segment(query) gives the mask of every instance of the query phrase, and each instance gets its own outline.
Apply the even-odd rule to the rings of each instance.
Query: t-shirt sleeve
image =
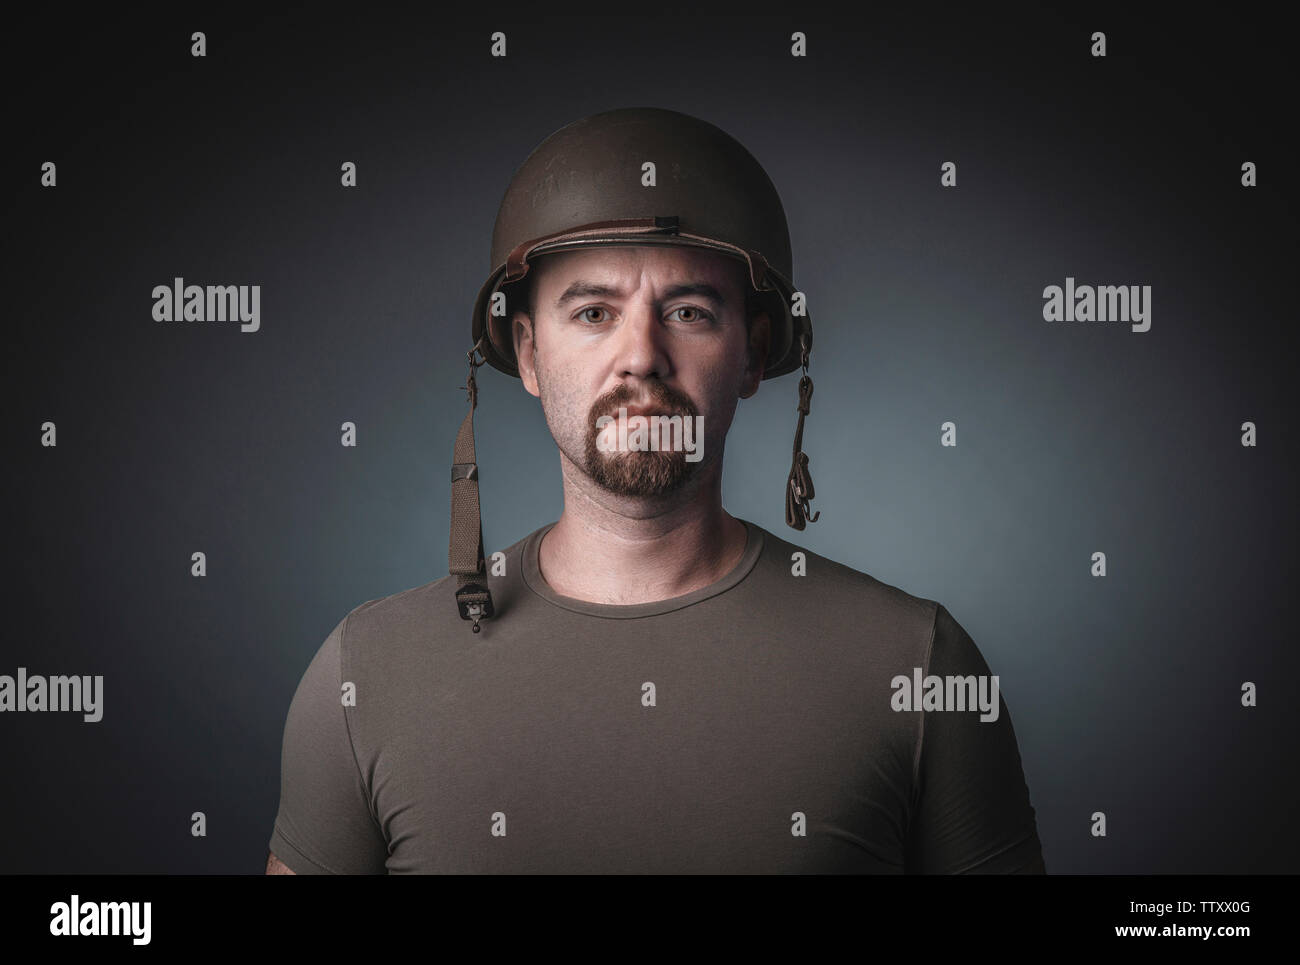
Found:
[[[1040,841],[1010,714],[999,688],[997,718],[985,721],[981,709],[923,711],[914,785],[915,803],[909,833],[907,871],[923,873],[1045,873]],[[985,706],[992,708],[990,669],[971,638],[944,607],[939,604],[925,674],[941,677],[974,675],[977,684],[984,679]]]
[[[342,700],[341,655],[347,621],[345,617],[325,640],[302,677],[290,705],[283,734],[280,799],[269,849],[296,874],[386,874],[387,844],[370,806],[370,797],[356,760]]]

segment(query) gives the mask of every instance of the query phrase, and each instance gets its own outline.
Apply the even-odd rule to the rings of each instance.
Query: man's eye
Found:
[[[593,322],[598,322],[603,319],[593,319],[588,317],[587,313],[592,312],[604,312],[605,310],[599,307],[589,307],[584,309],[580,312],[580,316],[584,321]]]
[[[680,312],[685,312],[689,314],[680,320],[690,323],[699,322],[713,319],[713,315],[709,312],[696,306],[681,306],[673,311],[670,315]]]

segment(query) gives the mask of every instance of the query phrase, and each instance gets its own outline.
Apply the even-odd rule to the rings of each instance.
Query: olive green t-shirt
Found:
[[[921,709],[921,700],[902,710],[900,679],[991,674],[975,643],[944,607],[796,546],[747,520],[745,554],[731,572],[710,586],[668,600],[611,606],[558,596],[540,576],[537,546],[552,522],[520,540],[487,565],[495,612],[475,634],[457,612],[452,576],[355,607],[329,634],[306,670],[290,705],[283,738],[280,803],[269,847],[293,872],[310,873],[878,873],[1043,872],[1041,848],[1009,711],[996,690],[996,716],[978,709]]]

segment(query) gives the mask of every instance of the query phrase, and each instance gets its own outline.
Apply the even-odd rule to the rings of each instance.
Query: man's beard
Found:
[[[626,450],[602,451],[598,446],[597,440],[602,431],[616,432],[616,422],[605,429],[596,428],[599,416],[607,415],[617,420],[619,407],[640,401],[629,387],[623,384],[596,400],[590,409],[585,436],[585,471],[601,487],[617,495],[647,497],[663,495],[679,487],[694,473],[697,462],[687,460],[685,451]],[[698,411],[689,398],[658,381],[646,383],[653,413],[646,413],[647,422],[653,425],[650,415],[681,416],[683,423],[688,419],[694,420]]]

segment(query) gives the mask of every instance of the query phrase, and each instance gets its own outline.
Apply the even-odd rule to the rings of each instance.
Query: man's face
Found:
[[[770,320],[764,313],[755,314],[747,331],[745,312],[748,270],[743,262],[705,249],[668,246],[599,247],[545,255],[532,264],[534,319],[518,310],[511,321],[521,381],[530,393],[539,397],[552,435],[563,454],[602,488],[619,495],[650,497],[671,492],[704,466],[720,466],[723,443],[738,401],[757,391],[767,350]],[[694,441],[703,457],[688,459],[686,451],[641,451],[617,448],[617,422],[598,428],[602,415],[618,419],[620,406],[645,415],[680,416],[703,429]]]

